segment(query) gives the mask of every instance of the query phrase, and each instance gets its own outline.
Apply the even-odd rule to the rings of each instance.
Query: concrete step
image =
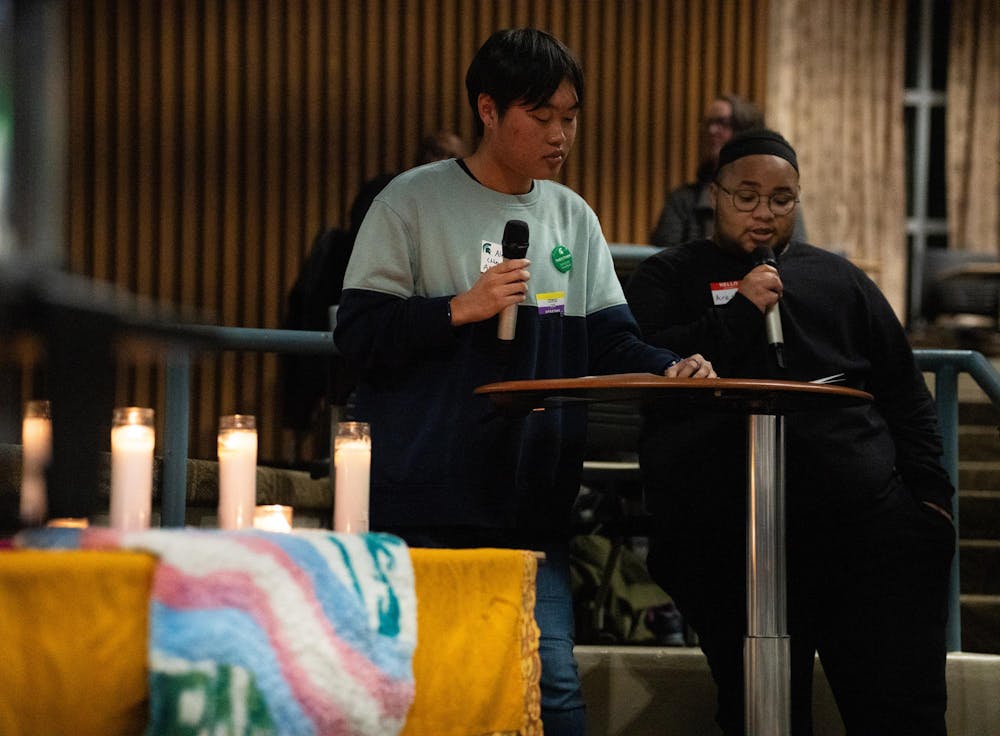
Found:
[[[583,685],[588,732],[602,736],[713,736],[721,733],[714,722],[715,688],[704,656],[698,648],[674,647],[624,647],[578,646],[574,650]],[[1000,657],[961,652],[948,655],[946,675],[948,684],[947,728],[950,736],[984,736],[996,733],[1000,717]],[[820,662],[815,666],[813,710],[815,736],[844,736],[845,730]]]
[[[960,490],[959,497],[959,512],[960,532],[962,539],[1000,539],[1000,490]]]
[[[996,426],[978,425],[962,425],[959,429],[959,456],[960,462],[967,461],[991,461],[1000,463],[1000,432]]]
[[[983,594],[1000,596],[1000,540],[984,539],[961,539],[959,545],[960,557],[961,591],[965,594]]]
[[[988,654],[1000,654],[1000,595],[964,594],[960,596],[962,647],[962,651]]]
[[[959,425],[979,425],[996,427],[1000,422],[1000,410],[991,403],[984,396],[981,401],[960,401],[959,406]]]
[[[1000,462],[976,460],[959,460],[959,490],[1000,490]]]

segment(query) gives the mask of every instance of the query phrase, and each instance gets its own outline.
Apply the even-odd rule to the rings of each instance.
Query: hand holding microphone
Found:
[[[780,315],[780,310],[776,300],[764,308],[765,325],[765,331],[768,344],[774,349],[778,366],[784,369],[783,352],[783,336]],[[761,265],[769,265],[777,270],[777,261],[771,248],[766,246],[760,246],[753,251],[753,260],[755,267]]]
[[[501,324],[498,328],[498,338],[513,340],[514,323],[518,303],[524,301],[525,283],[530,276],[526,270],[529,263],[525,258],[528,245],[528,225],[521,220],[510,220],[506,225],[501,246],[504,257],[503,261],[483,272],[470,289],[455,296],[451,299],[452,324],[456,326],[483,321],[501,313]],[[502,316],[505,311],[510,315],[511,325],[504,325]],[[503,338],[504,328],[508,328],[510,338]]]
[[[509,220],[505,226],[502,242],[503,257],[505,261],[526,258],[528,246],[528,225],[522,220]],[[500,311],[498,323],[498,339],[505,341],[513,341],[515,333],[518,304],[511,304]]]

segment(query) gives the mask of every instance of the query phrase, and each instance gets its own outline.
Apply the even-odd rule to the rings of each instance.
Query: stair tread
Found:
[[[1000,607],[1000,594],[963,594],[960,595],[960,602],[963,604],[972,604],[982,606],[996,606]]]
[[[960,547],[967,548],[1000,549],[1000,539],[963,539],[960,540]]]

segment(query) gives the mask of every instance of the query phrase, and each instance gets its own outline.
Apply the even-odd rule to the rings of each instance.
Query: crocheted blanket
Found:
[[[408,550],[400,539],[384,534],[347,535],[305,530],[284,534],[256,531],[160,530],[126,533],[97,528],[84,530],[46,529],[21,534],[18,546],[90,549],[138,549],[158,555],[150,602],[149,663],[150,707],[147,733],[308,734],[349,734],[382,736],[400,733],[414,695],[412,657],[416,642],[416,607],[413,572]]]

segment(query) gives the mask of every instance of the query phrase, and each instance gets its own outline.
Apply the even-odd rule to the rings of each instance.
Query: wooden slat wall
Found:
[[[734,91],[764,104],[767,0],[506,1],[466,0],[132,0],[72,0],[68,3],[70,76],[69,267],[76,272],[111,281],[164,303],[194,307],[221,325],[278,327],[284,300],[315,234],[322,228],[345,225],[352,198],[367,177],[413,165],[421,135],[447,127],[471,141],[473,125],[464,90],[464,71],[476,48],[496,28],[531,24],[554,32],[582,57],[588,84],[577,147],[562,177],[597,209],[610,242],[645,242],[668,190],[694,175],[699,119],[704,106],[717,92]],[[258,414],[262,458],[292,460],[296,450],[290,432],[280,429],[275,356],[229,355],[199,359],[193,379],[192,456],[213,457],[216,417],[236,411]],[[122,357],[117,402],[153,405],[162,416],[162,378],[154,360]]]

